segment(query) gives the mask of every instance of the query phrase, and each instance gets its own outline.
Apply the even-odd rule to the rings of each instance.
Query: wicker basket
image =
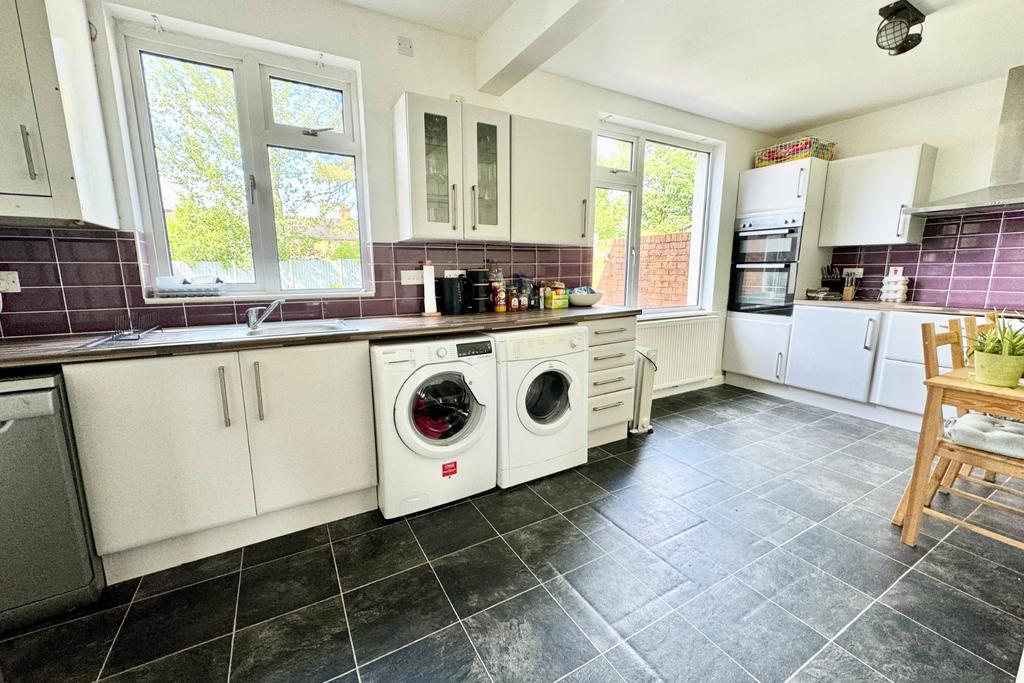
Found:
[[[779,163],[810,157],[831,161],[833,157],[836,143],[824,140],[811,136],[804,136],[785,142],[776,144],[759,150],[755,153],[754,168],[764,167]]]

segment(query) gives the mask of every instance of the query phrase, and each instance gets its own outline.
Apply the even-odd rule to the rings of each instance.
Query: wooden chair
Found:
[[[965,415],[969,409],[983,411],[990,406],[992,411],[1019,416],[1024,405],[1024,393],[1015,390],[989,389],[967,376],[960,321],[953,319],[947,332],[937,335],[933,322],[922,325],[926,381],[939,377],[938,351],[941,346],[951,346],[953,371],[928,386],[928,393],[914,473],[892,520],[895,525],[904,527],[902,539],[906,545],[916,545],[921,516],[926,514],[969,529],[988,537],[1024,550],[1024,542],[931,508],[936,492],[951,494],[1013,514],[1024,515],[1024,510],[953,487],[956,480],[960,478],[985,487],[1023,496],[1022,492],[993,483],[996,474],[1024,478],[1024,459],[981,450],[956,443],[945,436],[942,409],[944,404],[954,405],[959,416]],[[991,321],[979,327],[972,318],[966,324],[968,339],[972,340],[992,325]],[[985,478],[973,477],[972,472],[977,466],[989,472]]]

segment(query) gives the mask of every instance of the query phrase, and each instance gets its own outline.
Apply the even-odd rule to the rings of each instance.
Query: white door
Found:
[[[0,194],[50,196],[50,190],[39,132],[16,0],[0,0],[0,71],[0,169]]]
[[[803,208],[806,204],[812,159],[801,159],[765,167],[746,170],[740,173],[737,202],[737,217],[753,213]]]
[[[376,470],[368,342],[346,342],[239,352],[257,510],[261,514],[373,486],[376,482]]]
[[[876,352],[881,312],[809,306],[796,306],[794,312],[786,384],[835,396],[867,402]]]
[[[792,324],[789,318],[767,315],[755,317],[742,317],[731,314],[726,321],[726,325],[723,358],[723,370],[774,382],[785,382],[785,375],[790,343],[790,333]]]
[[[464,105],[462,111],[464,193],[464,238],[468,240],[483,240],[506,241],[510,238],[510,114],[468,105]]]
[[[574,410],[578,413],[584,409],[583,383],[577,378],[569,365],[559,360],[548,360],[537,364],[523,377],[515,398],[517,416],[523,427],[535,434],[543,436],[560,432],[572,421]],[[551,453],[516,454],[517,459],[524,458],[521,462],[532,462],[549,458]]]
[[[422,456],[432,458],[449,458],[457,453],[464,452],[481,438],[487,429],[483,419],[487,411],[495,409],[494,391],[495,379],[493,374],[486,376],[467,363],[451,363],[440,365],[427,365],[413,372],[400,389],[396,397],[393,414],[396,431],[409,449]]]
[[[76,364],[63,367],[91,521],[98,553],[102,555],[253,517],[256,513],[237,353],[214,354]]]
[[[592,147],[592,133],[588,130],[517,116],[511,118],[512,214],[511,240],[516,243],[588,245],[590,235],[590,216],[593,212],[591,195]]]
[[[462,239],[464,225],[461,204],[464,189],[462,175],[463,164],[461,110],[459,103],[407,93],[408,156],[412,214],[412,236],[421,239]]]

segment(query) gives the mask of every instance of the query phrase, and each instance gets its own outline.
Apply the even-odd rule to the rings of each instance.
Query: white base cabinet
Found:
[[[867,402],[873,372],[881,313],[877,311],[795,306],[786,379],[788,385],[863,402]]]
[[[730,314],[726,322],[722,370],[774,382],[785,382],[792,324],[791,320],[786,317],[767,315],[739,314]]]

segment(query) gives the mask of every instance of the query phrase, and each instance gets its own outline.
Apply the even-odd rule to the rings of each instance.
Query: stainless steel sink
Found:
[[[329,320],[288,321],[282,322],[264,323],[254,330],[246,330],[246,336],[283,336],[317,334],[336,332],[352,329],[350,325],[342,319]]]
[[[353,329],[349,323],[340,319],[292,321],[265,323],[255,330],[250,330],[245,324],[163,329],[156,330],[138,339],[127,339],[110,336],[84,344],[81,348],[101,348],[152,347],[201,343],[214,343],[245,339],[283,337],[310,336],[335,333]]]

